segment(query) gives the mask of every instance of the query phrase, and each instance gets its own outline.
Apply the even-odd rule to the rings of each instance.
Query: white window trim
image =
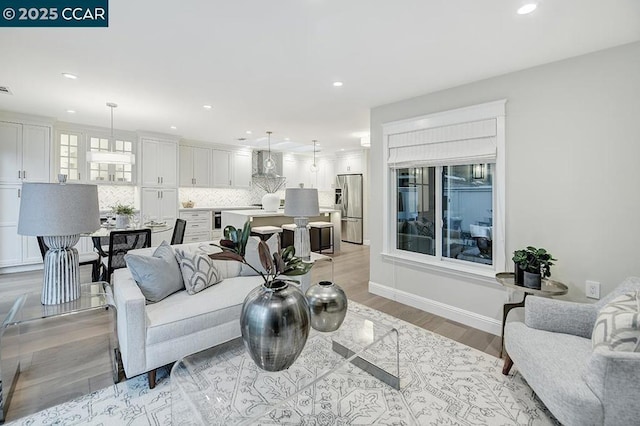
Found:
[[[506,225],[505,206],[506,178],[505,123],[505,111],[506,99],[486,103],[383,124],[381,167],[383,178],[382,197],[387,206],[383,210],[383,257],[393,259],[412,266],[467,277],[480,277],[491,278],[497,272],[506,270],[506,248],[505,229]],[[493,214],[494,260],[493,265],[476,265],[471,262],[458,263],[449,261],[441,257],[441,249],[437,248],[436,257],[396,249],[396,221],[397,193],[395,186],[395,170],[391,169],[387,163],[387,157],[389,150],[389,139],[391,135],[437,127],[458,124],[492,118],[496,120],[496,155],[494,181]],[[440,197],[436,196],[437,206]]]

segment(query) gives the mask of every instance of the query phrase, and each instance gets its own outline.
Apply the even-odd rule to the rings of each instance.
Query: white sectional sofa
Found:
[[[189,295],[186,290],[179,291],[156,303],[147,304],[144,296],[127,268],[115,270],[112,278],[113,294],[117,311],[117,331],[124,370],[128,378],[147,372],[151,389],[155,386],[155,375],[156,369],[173,362],[185,356],[228,341],[241,335],[239,320],[242,304],[247,294],[254,288],[262,283],[262,278],[258,276],[234,276],[193,295]],[[172,246],[194,251],[206,242]],[[149,248],[129,252],[134,254],[151,256],[156,248]]]

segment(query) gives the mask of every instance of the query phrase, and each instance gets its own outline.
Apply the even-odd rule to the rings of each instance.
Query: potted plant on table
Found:
[[[550,268],[556,260],[546,249],[529,246],[522,250],[515,251],[513,259],[516,264],[516,269],[523,269],[523,279],[522,283],[525,287],[535,289],[541,289],[541,278],[546,278],[551,276]]]
[[[264,271],[258,269],[246,261],[246,248],[250,233],[250,223],[246,222],[242,230],[227,225],[224,230],[224,237],[217,246],[224,251],[209,255],[212,259],[235,260],[247,265],[262,277],[264,283],[250,292],[244,300],[240,320],[242,337],[246,348],[255,363],[261,368],[268,371],[280,371],[289,367],[297,358],[304,347],[309,333],[310,323],[309,307],[302,291],[297,286],[289,284],[293,281],[284,277],[305,275],[314,264],[305,262],[295,256],[295,247],[290,246],[278,252],[271,254],[268,245],[263,241],[258,242],[258,255]]]
[[[129,224],[130,220],[133,216],[135,212],[134,207],[130,205],[124,205],[119,203],[112,207],[112,211],[116,216],[116,229],[122,229],[126,228]]]

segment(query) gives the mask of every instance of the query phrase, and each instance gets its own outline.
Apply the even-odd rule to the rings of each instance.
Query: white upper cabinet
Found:
[[[299,187],[299,184],[303,182],[300,175],[300,167],[297,159],[294,155],[283,155],[283,175],[286,179],[286,188],[295,188]]]
[[[50,127],[4,122],[0,122],[0,182],[5,183],[38,182],[48,182],[50,174]]]
[[[233,153],[233,166],[232,168],[233,172],[232,185],[237,188],[248,188],[251,186],[252,178],[252,153],[249,151],[237,151]]]
[[[92,162],[87,165],[88,169],[87,173],[89,181],[94,183],[117,184],[131,185],[135,184],[135,164],[112,164]],[[79,151],[83,153],[86,151],[95,152],[114,152],[130,154],[135,154],[135,143],[130,139],[118,137],[112,139],[107,136],[91,134],[86,136],[85,143],[86,147],[81,144]],[[63,138],[61,133],[60,138],[61,143]],[[63,158],[60,158],[61,163]],[[62,144],[60,148],[62,151]]]
[[[364,160],[362,151],[355,151],[351,152],[346,152],[337,156],[336,159],[336,174],[352,174],[363,173],[364,169]]]
[[[332,191],[335,187],[335,180],[336,176],[335,169],[335,161],[330,158],[322,158],[317,161],[318,168],[317,177],[317,186],[319,190],[324,191]]]
[[[177,187],[177,143],[144,138],[142,138],[142,156],[141,160],[142,176],[142,187]]]
[[[217,187],[232,187],[231,166],[231,152],[217,149],[212,149],[211,185]]]
[[[179,183],[181,187],[210,187],[211,150],[207,148],[189,146],[185,145],[180,145],[180,176]]]

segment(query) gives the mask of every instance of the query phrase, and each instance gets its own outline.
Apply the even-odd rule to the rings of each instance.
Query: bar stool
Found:
[[[313,238],[315,232],[317,232],[317,236],[319,244],[317,245],[319,246],[317,251],[320,253],[325,249],[331,249],[330,255],[334,253],[334,225],[330,222],[318,221],[316,222],[309,222],[309,228],[310,236]],[[329,232],[329,239],[328,243],[323,243],[324,240],[323,235]],[[312,252],[317,250],[313,250],[313,239],[311,245],[312,247]]]
[[[282,233],[282,228],[275,226],[258,226],[253,228],[252,226],[250,236],[258,236],[261,240],[265,241],[269,239],[273,234],[278,234]]]
[[[294,245],[294,233],[297,226],[294,224],[283,224],[282,226],[281,243],[283,248]]]

